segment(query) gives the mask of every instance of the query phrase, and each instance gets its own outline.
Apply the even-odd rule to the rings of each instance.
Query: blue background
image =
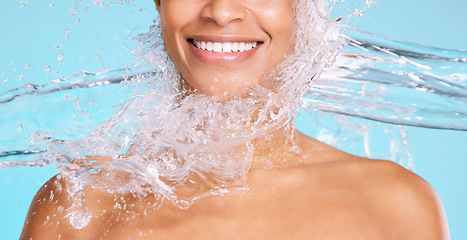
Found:
[[[56,78],[67,77],[81,70],[96,72],[106,68],[117,68],[131,64],[133,57],[129,50],[135,48],[136,42],[127,40],[139,32],[145,32],[148,26],[156,15],[152,1],[137,0],[132,3],[107,7],[92,6],[85,12],[86,2],[78,5],[76,15],[71,14],[71,9],[77,1],[44,1],[34,0],[21,7],[21,3],[12,0],[3,2],[0,13],[0,94],[7,90],[29,83],[44,83]],[[369,32],[394,38],[439,47],[454,49],[467,49],[467,22],[464,17],[467,10],[467,1],[463,0],[379,0],[377,5],[368,9],[364,15],[350,24]],[[429,181],[438,192],[445,206],[453,239],[467,239],[467,209],[466,205],[467,199],[465,168],[467,168],[467,133],[450,131],[408,128],[415,165],[415,172]],[[30,200],[41,184],[55,172],[52,167],[35,168],[0,169],[0,181],[7,184],[0,187],[0,239],[16,239],[21,228]],[[10,150],[5,142],[0,142],[0,151]],[[62,60],[57,59],[61,53],[65,54]],[[0,113],[0,123],[6,116]],[[20,80],[20,74],[24,73],[24,79]],[[48,65],[51,71],[44,71]],[[58,51],[53,49],[59,45]]]

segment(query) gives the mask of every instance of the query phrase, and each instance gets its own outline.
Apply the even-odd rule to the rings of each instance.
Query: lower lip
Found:
[[[199,61],[209,64],[222,66],[238,64],[243,62],[247,60],[252,57],[261,45],[261,44],[249,50],[241,52],[222,53],[209,51],[200,49],[195,46],[191,43],[188,43],[190,49],[193,54]]]

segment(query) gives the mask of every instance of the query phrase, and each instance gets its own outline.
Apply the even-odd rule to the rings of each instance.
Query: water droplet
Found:
[[[49,67],[48,65],[44,67],[44,71],[49,72],[51,70],[50,65]]]
[[[81,21],[79,18],[75,21],[78,23],[82,22]]]
[[[23,129],[22,119],[19,120],[18,131],[24,130]]]
[[[70,14],[72,15],[76,15],[77,11],[76,8],[72,7],[70,9]]]
[[[28,68],[30,67],[30,64],[25,64],[25,67]]]
[[[91,220],[92,216],[91,212],[85,208],[82,209],[73,211],[69,214],[68,215],[70,223],[74,228],[79,229],[86,227]]]
[[[59,49],[61,47],[57,45],[57,46],[54,47],[54,49],[55,51]]]
[[[54,7],[54,4],[52,3],[49,4],[50,7]]]
[[[19,78],[19,80],[21,80],[25,78],[25,73],[21,72],[23,73],[20,73]]]
[[[62,61],[61,60],[63,59],[64,55],[65,54],[61,53],[58,55],[58,60]]]
[[[103,6],[102,5],[102,1],[100,0],[94,0],[91,2],[95,5]]]

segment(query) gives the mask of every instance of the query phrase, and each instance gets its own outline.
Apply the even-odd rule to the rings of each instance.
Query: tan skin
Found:
[[[436,193],[430,185],[415,174],[392,162],[368,159],[348,154],[304,135],[292,128],[286,126],[254,140],[255,154],[248,180],[250,194],[242,193],[212,198],[196,203],[187,210],[182,210],[166,200],[159,208],[152,204],[159,201],[150,196],[142,196],[131,194],[112,194],[86,187],[84,193],[86,206],[93,214],[92,221],[82,229],[74,229],[65,215],[73,203],[67,191],[68,178],[57,176],[48,181],[39,191],[32,202],[20,239],[135,239],[372,239],[449,239],[447,220],[441,203]],[[236,27],[228,24],[244,24],[248,18],[251,32],[256,29],[273,29],[266,33],[253,33],[254,37],[270,36],[257,52],[263,56],[270,54],[268,46],[279,42],[284,45],[286,39],[275,39],[274,27],[270,28],[257,22],[274,24],[268,18],[261,19],[255,4],[262,5],[267,10],[264,0],[196,0],[191,10],[204,13],[191,16],[203,16],[195,21],[185,21],[196,25],[177,25],[173,22],[168,22],[164,30],[164,22],[178,16],[172,10],[188,0],[164,0],[155,3],[161,14],[165,42],[172,37],[187,35],[201,23],[211,36],[216,31],[221,32],[227,28],[231,35]],[[228,89],[233,74],[223,81],[210,82],[205,81],[214,70],[198,71],[205,76],[194,76],[183,57],[190,52],[184,50],[184,39],[172,46],[167,46],[170,55],[186,80],[196,89],[205,94],[222,97],[240,94],[244,89],[259,82],[262,73],[269,72],[291,48],[284,46],[270,62],[266,62],[257,69],[239,68],[235,65],[222,67],[238,71],[245,76],[254,72],[260,73],[257,78]],[[90,157],[80,161],[95,160],[101,162],[112,161],[105,157]],[[292,153],[288,149],[294,144],[301,151]],[[292,4],[287,0],[267,0],[282,4]],[[239,13],[248,14],[242,21]],[[290,19],[283,11],[280,16]],[[269,13],[273,13],[274,8],[271,4]],[[209,84],[216,85],[212,89]]]

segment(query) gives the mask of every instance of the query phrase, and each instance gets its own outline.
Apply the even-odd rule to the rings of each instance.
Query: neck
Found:
[[[252,163],[251,170],[269,169],[295,166],[301,163],[301,152],[299,144],[299,139],[293,121],[288,121],[286,122],[280,123],[263,135],[253,140],[252,143],[255,149],[254,154],[254,158]]]

